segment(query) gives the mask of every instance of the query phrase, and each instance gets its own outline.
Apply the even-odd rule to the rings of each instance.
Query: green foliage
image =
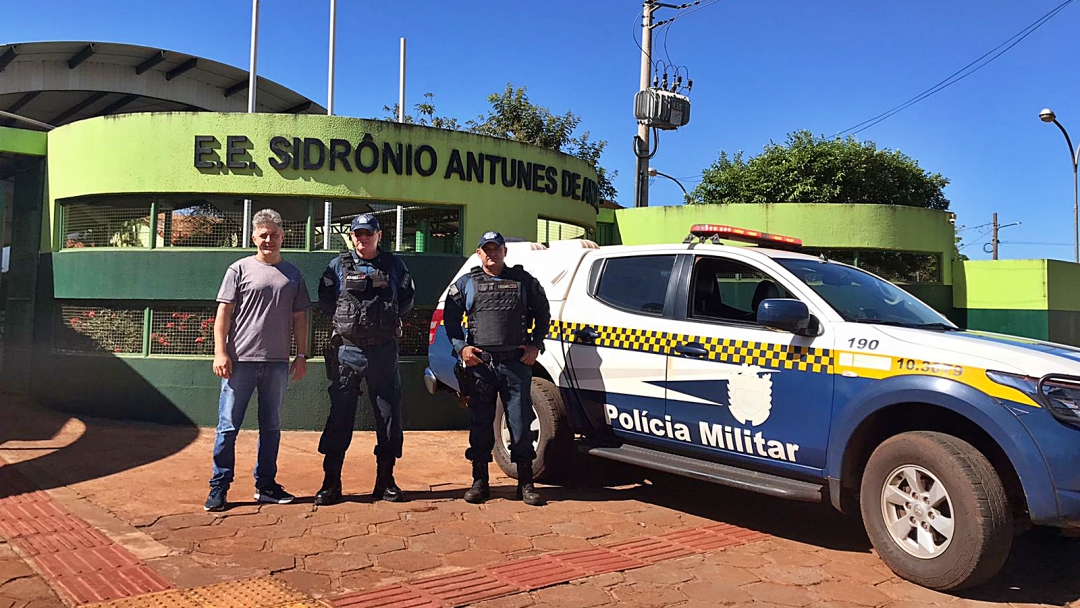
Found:
[[[741,151],[732,156],[721,150],[719,160],[703,172],[703,180],[693,192],[692,199],[702,203],[745,203],[754,204],[796,202],[806,203],[889,204],[947,210],[950,203],[941,190],[949,183],[942,175],[923,170],[915,160],[898,151],[877,148],[873,142],[860,142],[849,136],[845,139],[816,137],[809,131],[803,130],[789,134],[785,144],[770,143],[759,156],[745,160]]]
[[[406,114],[404,118],[404,123],[450,130],[463,130],[457,119],[439,116],[436,111],[433,93],[427,91],[424,95],[424,102],[415,105],[416,115]],[[383,109],[386,113],[383,119],[392,122],[398,119],[399,104],[395,103],[391,106],[384,105]]]
[[[599,164],[600,156],[607,145],[606,141],[591,140],[589,131],[576,136],[574,133],[582,119],[569,110],[563,115],[555,115],[547,108],[529,102],[525,87],[516,89],[509,83],[504,92],[491,94],[487,99],[492,108],[486,116],[482,115],[465,123],[464,128],[457,119],[439,116],[434,105],[434,93],[424,93],[425,101],[415,105],[416,115],[405,114],[404,123],[453,130],[465,130],[473,133],[512,140],[535,145],[576,156],[592,165],[598,174],[599,197],[604,200],[614,200],[617,193],[612,181],[618,175],[617,171],[609,172]],[[382,107],[386,113],[384,120],[397,121],[398,104]]]

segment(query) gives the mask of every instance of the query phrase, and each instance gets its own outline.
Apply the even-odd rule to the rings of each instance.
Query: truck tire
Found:
[[[1008,499],[1000,478],[988,460],[972,445],[954,436],[935,432],[920,431],[905,433],[889,438],[874,450],[863,473],[860,493],[861,513],[867,534],[883,562],[900,577],[931,589],[945,591],[975,586],[989,579],[1001,568],[1011,548],[1014,524]]]
[[[533,377],[531,385],[531,395],[534,414],[534,421],[531,428],[536,457],[533,463],[534,478],[538,480],[548,480],[556,478],[565,470],[564,466],[572,454],[573,446],[573,435],[566,420],[564,407],[557,387],[550,381],[543,378]],[[516,464],[512,463],[509,451],[509,433],[505,423],[504,406],[500,395],[497,403],[494,427],[496,440],[493,455],[495,461],[505,474],[513,478],[517,478]]]

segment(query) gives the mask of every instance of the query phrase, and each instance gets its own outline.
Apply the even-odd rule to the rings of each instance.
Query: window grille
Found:
[[[63,248],[102,247],[149,247],[151,231],[149,213],[149,203],[140,206],[122,205],[113,205],[105,203],[81,204],[64,205],[62,209]]]
[[[142,353],[144,309],[128,309],[60,304],[60,312],[62,324],[54,333],[54,350],[64,351],[114,353]]]

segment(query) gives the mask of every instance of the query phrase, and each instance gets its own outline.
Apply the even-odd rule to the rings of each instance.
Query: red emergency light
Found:
[[[685,242],[690,242],[696,239],[701,241],[708,239],[715,241],[721,239],[734,240],[762,245],[768,245],[776,248],[791,249],[802,247],[801,239],[730,226],[713,224],[696,224],[691,227],[690,234]]]

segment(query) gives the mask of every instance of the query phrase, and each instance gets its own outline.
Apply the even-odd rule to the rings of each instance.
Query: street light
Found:
[[[1078,206],[1078,189],[1077,174],[1078,160],[1080,160],[1080,150],[1075,150],[1067,131],[1058,121],[1054,112],[1047,107],[1040,112],[1039,117],[1043,122],[1055,124],[1061,131],[1064,135],[1069,148],[1070,160],[1072,164],[1074,179],[1074,262],[1080,263],[1080,206]]]
[[[652,167],[648,167],[647,172],[650,177],[661,176],[671,180],[677,184],[682,190],[684,194],[685,201],[687,204],[691,204],[691,200],[685,188],[676,178],[658,171]]]

